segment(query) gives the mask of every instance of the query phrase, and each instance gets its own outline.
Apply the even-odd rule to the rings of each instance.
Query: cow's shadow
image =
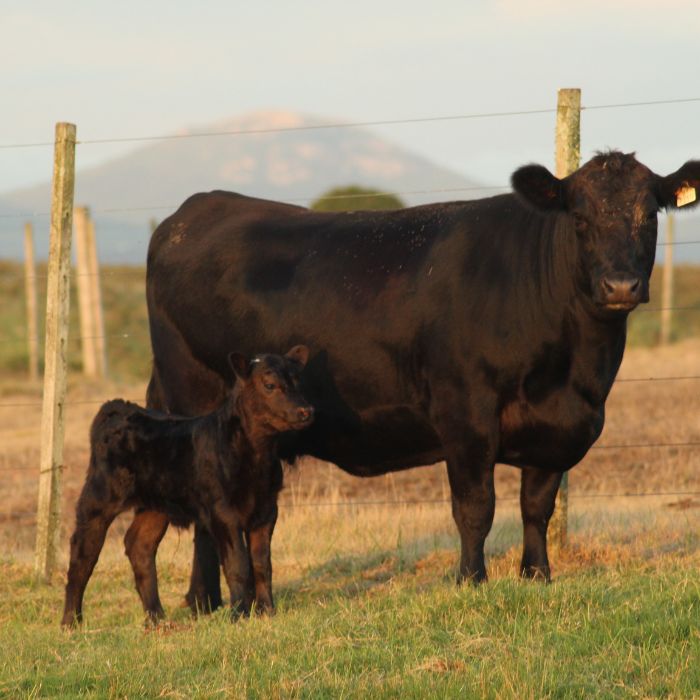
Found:
[[[275,586],[276,599],[282,607],[295,607],[309,599],[323,599],[329,597],[355,598],[390,585],[395,581],[404,581],[420,589],[437,585],[454,585],[459,557],[459,540],[456,532],[452,534],[432,535],[403,542],[395,547],[378,548],[366,553],[337,555],[320,564],[303,569],[302,574]],[[487,541],[486,554],[490,557],[502,556],[521,542],[521,524],[514,519],[501,523],[500,527],[492,533]]]

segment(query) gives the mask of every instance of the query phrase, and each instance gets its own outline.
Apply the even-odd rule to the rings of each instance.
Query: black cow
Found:
[[[148,403],[172,412],[195,414],[219,405],[229,376],[225,348],[283,347],[298,342],[309,344],[312,354],[302,376],[303,391],[317,411],[314,426],[283,442],[285,456],[310,455],[333,462],[351,474],[370,476],[446,460],[452,495],[452,511],[462,540],[459,579],[485,580],[484,543],[494,517],[494,462],[508,463],[522,469],[521,508],[524,527],[523,576],[551,578],[545,536],[562,473],[577,464],[602,432],[606,399],[623,356],[628,313],[646,300],[655,254],[658,209],[677,206],[677,196],[691,199],[700,182],[700,161],[690,161],[669,177],[658,176],[629,154],[610,152],[597,155],[569,177],[560,180],[540,165],[520,167],[511,177],[515,193],[473,201],[435,204],[387,212],[316,213],[300,207],[219,191],[192,196],[154,232],[148,253],[147,294],[154,361]],[[189,603],[217,605],[215,551],[202,527],[195,536],[196,554]]]
[[[134,507],[142,510],[125,535],[126,552],[134,572],[137,589],[149,619],[156,622],[164,614],[157,590],[156,553],[169,522],[183,528],[195,520],[213,533],[231,595],[233,612],[247,614],[254,599],[259,612],[273,609],[269,543],[277,515],[277,496],[282,484],[282,473],[275,444],[280,433],[307,427],[313,418],[313,410],[297,391],[298,376],[309,354],[304,346],[295,346],[284,358],[274,355],[257,355],[249,364],[241,354],[230,354],[230,366],[237,379],[225,402],[216,411],[198,418],[173,417],[120,400],[106,402],[96,415],[91,428],[91,456],[86,480],[76,507],[76,528],[73,535],[62,625],[70,626],[81,620],[83,593],[99,556],[109,525],[118,514]]]

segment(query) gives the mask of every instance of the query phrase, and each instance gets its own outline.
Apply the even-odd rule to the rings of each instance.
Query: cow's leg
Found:
[[[61,624],[66,627],[71,627],[82,621],[82,607],[84,592],[95,566],[104,543],[108,528],[119,511],[99,508],[91,504],[89,508],[79,501],[76,517],[76,528],[70,540],[70,561],[65,592],[65,599],[64,610]]]
[[[154,623],[165,616],[158,592],[156,562],[156,555],[158,547],[168,527],[168,519],[166,515],[153,511],[140,511],[135,517],[124,538],[125,550],[131,564],[137,589],[149,621]]]
[[[452,498],[452,513],[459,532],[461,543],[461,555],[457,583],[467,580],[477,583],[487,579],[484,556],[484,544],[493,522],[495,507],[494,466],[497,449],[497,431],[495,427],[496,397],[488,393],[478,394],[478,402],[471,400],[468,387],[462,385],[457,377],[452,376],[432,384],[431,419],[445,450],[448,474]]]
[[[155,357],[150,381],[147,390],[147,406],[169,413],[191,416],[204,414],[213,410],[221,404],[225,395],[225,386],[221,377],[194,359],[179,331],[170,321],[160,315],[150,315],[152,341]],[[189,589],[184,599],[194,613],[212,611],[222,605],[218,551],[215,540],[205,527],[195,523],[193,566]],[[168,349],[159,352],[155,348]]]
[[[467,580],[477,583],[487,579],[484,552],[485,541],[493,522],[495,508],[494,463],[470,459],[470,449],[464,449],[452,454],[447,460],[448,475],[452,496],[452,513],[460,535],[461,543],[461,555],[457,583]]]
[[[228,509],[220,509],[212,516],[211,525],[218,548],[221,564],[230,592],[230,603],[233,616],[248,615],[252,604],[252,600],[249,593],[250,567],[249,555],[244,541],[243,534],[239,521],[234,512]]]
[[[209,613],[222,605],[222,600],[219,567],[219,553],[217,543],[207,528],[199,523],[195,523],[193,563],[189,589],[185,597],[187,603],[194,613],[202,612]]]
[[[551,575],[547,552],[546,539],[548,524],[554,510],[556,494],[562,477],[561,472],[554,472],[528,467],[522,469],[521,486],[521,509],[524,533],[524,545],[520,571],[522,576],[528,578],[540,578],[546,581],[550,580]]]
[[[275,507],[274,520],[250,530],[247,535],[253,587],[252,593],[255,601],[256,612],[263,613],[272,613],[274,609],[272,593],[271,540],[277,517],[277,508]]]

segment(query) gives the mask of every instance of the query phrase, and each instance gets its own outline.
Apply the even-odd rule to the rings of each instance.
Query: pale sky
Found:
[[[337,121],[370,121],[554,108],[559,87],[581,87],[584,106],[700,97],[700,2],[696,0],[469,0],[316,2],[261,0],[257,2],[153,0],[90,1],[4,0],[0,2],[0,84],[3,96],[0,114],[0,145],[52,141],[55,121],[76,122],[79,140],[165,134],[263,108],[293,110]],[[378,127],[380,135],[485,184],[506,185],[512,169],[535,160],[552,168],[554,114],[543,114]],[[585,160],[596,150],[611,147],[637,151],[640,160],[662,174],[675,170],[687,159],[700,157],[700,101],[681,104],[587,111],[582,114],[582,154]],[[0,149],[0,193],[51,178],[51,148]],[[79,145],[77,167],[93,164],[141,144]]]

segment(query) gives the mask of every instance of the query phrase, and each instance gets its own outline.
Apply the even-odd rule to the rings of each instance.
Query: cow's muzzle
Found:
[[[616,311],[631,311],[639,304],[648,301],[648,287],[640,277],[625,273],[613,273],[601,278],[599,289],[599,304],[607,310]]]

